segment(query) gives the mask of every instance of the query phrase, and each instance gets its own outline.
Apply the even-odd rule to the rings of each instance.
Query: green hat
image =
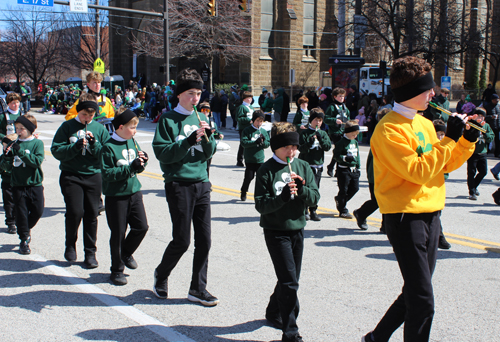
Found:
[[[104,95],[108,94],[107,93],[106,89],[101,89],[100,93]]]
[[[243,84],[241,88],[241,90],[246,91],[248,90],[248,85],[244,84]]]

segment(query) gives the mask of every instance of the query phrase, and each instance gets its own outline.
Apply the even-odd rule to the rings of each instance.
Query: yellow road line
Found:
[[[448,241],[452,243],[477,249],[496,253],[500,253],[500,248],[495,247],[500,247],[500,243],[458,235],[451,233],[444,233],[448,237]],[[213,185],[212,188],[214,192],[235,197],[240,197],[240,191],[234,189]],[[338,215],[338,211],[330,208],[318,207],[318,212],[323,215],[330,216]],[[161,174],[144,171],[138,175],[159,180],[163,180],[163,176]],[[382,220],[377,218],[368,218],[366,222],[370,225],[379,228]],[[254,198],[254,193],[247,193],[248,199],[253,200]],[[50,152],[46,151],[46,155],[51,155]],[[349,221],[355,221],[354,218]]]

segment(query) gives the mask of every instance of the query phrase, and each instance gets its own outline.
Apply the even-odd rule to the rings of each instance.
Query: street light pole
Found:
[[[170,79],[169,62],[169,23],[168,12],[169,14],[168,7],[168,0],[164,0],[164,35],[165,33],[164,42],[164,56],[165,64],[164,85],[167,85]]]
[[[97,58],[100,58],[101,53],[100,48],[100,24],[99,9],[96,8],[96,42],[97,54]],[[99,6],[99,0],[96,0],[96,6]]]

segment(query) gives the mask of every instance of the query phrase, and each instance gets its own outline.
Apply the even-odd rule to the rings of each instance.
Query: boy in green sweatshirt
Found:
[[[257,171],[264,162],[265,155],[264,154],[264,149],[269,147],[269,137],[267,131],[261,128],[265,118],[264,112],[260,110],[253,111],[252,124],[243,130],[241,138],[241,144],[244,149],[244,156],[246,168],[243,183],[241,189],[241,200],[246,202],[248,188]]]
[[[309,123],[307,129],[301,130],[299,142],[300,144],[299,150],[300,152],[299,159],[308,162],[314,175],[316,185],[319,189],[322,172],[323,172],[324,156],[325,151],[329,151],[331,148],[331,141],[326,132],[320,129],[324,118],[324,113],[322,109],[318,107],[311,110],[308,119]],[[310,213],[309,218],[314,221],[319,221],[321,220],[316,211],[318,206],[316,205],[309,208]],[[306,220],[308,215],[306,214]]]
[[[273,263],[277,278],[277,283],[266,310],[266,319],[283,332],[281,341],[288,342],[303,342],[302,338],[299,334],[296,321],[299,313],[299,303],[297,294],[301,269],[304,240],[304,228],[306,224],[305,214],[308,208],[317,205],[320,197],[313,173],[308,163],[295,157],[299,143],[299,136],[293,124],[286,122],[276,122],[272,127],[270,144],[274,153],[273,157],[264,163],[257,172],[255,191],[255,206],[260,215],[260,226],[263,227],[266,244]]]
[[[18,140],[9,143],[4,152],[4,167],[11,172],[11,183],[13,195],[17,232],[20,239],[20,254],[30,254],[31,250],[29,244],[31,240],[31,230],[42,216],[44,210],[43,173],[41,167],[44,157],[44,146],[42,141],[34,137],[33,133],[37,127],[37,122],[34,116],[27,114],[16,119],[15,124]]]
[[[20,110],[21,100],[21,96],[16,93],[12,92],[7,94],[5,99],[8,106],[7,110],[0,117],[0,139],[4,138],[7,135],[15,134],[15,127],[14,122],[21,114]],[[16,234],[17,230],[15,224],[15,214],[13,197],[12,188],[10,184],[11,178],[10,171],[2,171],[1,175],[2,181],[1,185],[3,204],[5,215],[5,223],[7,226],[7,232],[10,234]],[[16,138],[11,141],[17,140],[17,136]]]
[[[339,190],[338,194],[335,198],[336,205],[339,212],[339,217],[349,219],[353,217],[348,211],[346,207],[347,202],[358,192],[359,188],[360,166],[360,159],[358,145],[356,138],[359,132],[359,128],[357,120],[350,120],[346,122],[344,132],[342,139],[335,144],[333,155],[338,164],[337,165],[337,179]]]
[[[153,150],[162,170],[165,184],[165,191],[172,223],[172,233],[173,239],[166,248],[162,259],[154,273],[154,285],[153,292],[159,298],[164,299],[168,298],[168,278],[182,256],[189,248],[192,221],[195,235],[195,244],[192,279],[188,296],[188,300],[207,306],[215,306],[220,301],[206,290],[207,280],[208,256],[211,244],[211,224],[210,191],[211,185],[208,178],[206,161],[215,153],[216,145],[210,126],[206,117],[203,113],[196,113],[193,108],[198,104],[203,87],[203,80],[196,70],[187,68],[181,71],[178,76],[177,81],[176,95],[180,101],[177,107],[161,116],[158,123],[153,141]]]
[[[345,123],[350,119],[350,113],[344,102],[346,93],[346,91],[342,88],[336,87],[332,92],[333,102],[327,109],[325,113],[325,124],[328,125],[328,133],[333,144],[336,144],[343,136]],[[334,170],[336,161],[333,155],[331,161],[327,168],[327,174],[331,177],[333,177],[333,170]]]
[[[69,263],[77,260],[76,245],[79,226],[83,219],[83,242],[85,254],[84,265],[90,269],[98,267],[98,263],[96,259],[97,219],[102,186],[101,171],[101,154],[102,144],[109,139],[109,134],[105,127],[93,119],[95,114],[99,112],[99,106],[93,94],[85,93],[80,98],[76,106],[77,114],[75,118],[65,121],[56,132],[52,142],[51,151],[54,157],[60,161],[60,185],[66,206],[65,221],[66,240],[64,257]]]
[[[236,116],[238,123],[238,130],[241,142],[241,140],[243,130],[251,125],[253,110],[251,104],[253,97],[252,93],[248,91],[243,91],[241,97],[242,103],[236,110]],[[243,147],[240,142],[238,149],[237,156],[237,166],[244,167],[243,160]]]
[[[103,145],[101,170],[105,200],[107,222],[110,229],[111,274],[110,279],[114,285],[127,285],[127,280],[123,272],[125,267],[135,270],[138,266],[133,254],[139,246],[148,231],[147,219],[141,190],[141,184],[136,175],[144,170],[148,159],[147,152],[141,151],[134,138],[139,120],[135,113],[121,106],[112,122],[115,130],[110,139]],[[131,227],[127,236],[127,225]]]
[[[477,200],[479,193],[477,189],[482,180],[487,175],[487,157],[486,159],[488,145],[493,141],[495,135],[489,124],[485,123],[483,127],[486,131],[486,133],[480,133],[478,139],[475,144],[475,149],[473,154],[467,161],[467,182],[469,193],[469,200]],[[477,120],[479,123],[483,123],[485,119],[486,113],[483,108],[478,108],[472,113],[477,115]]]

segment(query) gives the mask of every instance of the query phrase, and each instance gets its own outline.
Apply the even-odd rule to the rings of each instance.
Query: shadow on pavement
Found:
[[[64,207],[45,207],[43,213],[42,217],[45,218],[54,216],[58,214],[63,214],[66,212],[66,208]]]

